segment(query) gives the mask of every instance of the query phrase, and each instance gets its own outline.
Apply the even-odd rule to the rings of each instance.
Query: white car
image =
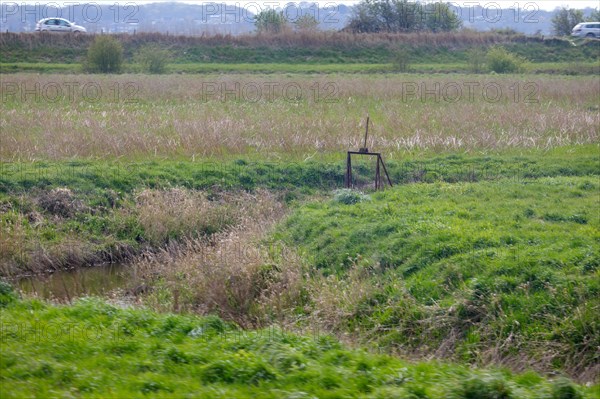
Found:
[[[584,23],[580,23],[575,26],[572,31],[571,35],[577,37],[596,38],[600,38],[600,22],[586,22]]]
[[[85,28],[67,20],[63,18],[46,18],[37,22],[35,30],[40,32],[44,31],[51,32],[82,33],[87,32]]]

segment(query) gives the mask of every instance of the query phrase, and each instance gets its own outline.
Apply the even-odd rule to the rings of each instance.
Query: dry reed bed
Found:
[[[287,32],[275,35],[267,34],[247,34],[241,35],[205,34],[194,36],[171,35],[159,33],[120,34],[115,36],[123,43],[126,48],[139,46],[148,43],[158,43],[172,46],[183,45],[193,45],[220,46],[224,45],[247,46],[280,46],[284,47],[311,46],[336,46],[353,47],[364,45],[383,45],[395,47],[399,44],[445,46],[462,48],[472,45],[485,45],[518,42],[544,42],[543,37],[529,37],[522,34],[508,35],[491,32],[464,31],[439,34],[430,32],[412,33],[383,33],[373,34],[327,31],[305,32]],[[48,46],[64,46],[86,48],[94,39],[95,35],[61,35],[0,32],[0,47],[24,47],[30,49]]]
[[[23,275],[48,273],[57,270],[93,265],[101,263],[127,261],[143,253],[150,254],[159,251],[177,251],[181,243],[204,239],[211,236],[248,223],[248,219],[253,217],[252,205],[256,198],[249,193],[226,192],[214,192],[210,200],[205,192],[175,187],[167,190],[143,189],[133,193],[132,205],[106,210],[114,220],[135,220],[136,225],[144,232],[137,247],[127,242],[115,240],[112,232],[105,232],[107,241],[101,244],[99,239],[83,232],[76,232],[72,229],[60,239],[50,240],[43,238],[50,228],[64,235],[66,224],[81,223],[81,219],[93,216],[95,212],[102,212],[90,208],[79,202],[69,188],[58,188],[47,191],[32,190],[29,194],[30,201],[21,208],[1,209],[9,218],[0,227],[0,276],[16,278]],[[274,217],[280,213],[273,211]]]
[[[161,251],[146,252],[131,263],[136,279],[131,282],[139,287],[138,300],[160,311],[191,312],[205,315],[216,314],[225,319],[233,321],[246,328],[258,328],[274,323],[292,328],[308,323],[312,328],[337,334],[343,334],[346,321],[354,315],[361,303],[378,288],[371,281],[372,276],[368,270],[354,265],[345,277],[325,276],[316,270],[310,270],[296,249],[269,237],[274,227],[286,214],[286,207],[268,190],[258,190],[253,193],[242,192],[228,195],[227,201],[239,217],[234,225],[218,234],[185,240],[165,247]],[[153,222],[144,224],[150,229],[173,212],[179,213],[173,219],[184,223],[186,210],[177,210],[181,202],[199,204],[196,220],[212,219],[214,207],[204,203],[203,193],[180,189],[165,190],[144,190],[138,197],[158,199],[152,206],[141,200],[145,209],[150,212]],[[293,310],[301,305],[308,314],[300,316]]]
[[[274,314],[279,319],[298,302],[302,287],[302,265],[300,257],[280,243],[266,243],[265,239],[273,226],[285,215],[285,208],[269,191],[259,190],[253,193],[239,193],[228,199],[239,215],[243,215],[235,225],[221,233],[194,239],[189,239],[173,248],[166,248],[158,253],[146,253],[131,265],[144,284],[153,289],[142,300],[154,308],[169,311],[192,311],[202,314],[218,314],[222,317],[236,322],[246,327],[254,327],[264,324]],[[151,195],[172,196],[170,191],[160,192],[153,191]],[[198,218],[203,218],[205,213],[201,209]],[[198,195],[186,191],[186,197]]]
[[[282,154],[303,155],[318,152],[336,152],[359,146],[361,120],[370,112],[374,125],[368,146],[392,156],[398,152],[418,150],[494,150],[510,148],[552,148],[557,146],[598,143],[600,121],[599,105],[600,83],[596,77],[576,78],[474,75],[460,76],[375,75],[365,76],[332,75],[324,76],[251,76],[245,75],[161,76],[125,75],[104,77],[88,75],[42,75],[15,74],[3,80],[12,85],[10,92],[3,86],[0,120],[0,159],[4,161],[49,159],[56,160],[79,157],[110,158],[128,156],[157,157],[204,157],[228,154],[249,154],[267,150]],[[81,88],[96,84],[103,96],[97,100]],[[55,92],[57,86],[63,90],[59,101],[47,101]],[[22,88],[37,90],[38,96],[25,93]]]

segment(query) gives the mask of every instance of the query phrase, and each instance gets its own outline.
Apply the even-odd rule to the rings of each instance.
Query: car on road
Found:
[[[86,33],[87,29],[63,18],[44,18],[37,22],[36,26],[35,31],[44,32],[53,32],[78,33]]]
[[[571,36],[579,37],[594,38],[600,38],[600,22],[583,22],[585,23],[580,23],[575,26],[572,31]]]

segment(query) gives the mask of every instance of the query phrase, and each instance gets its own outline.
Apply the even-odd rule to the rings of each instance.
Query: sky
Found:
[[[491,8],[497,8],[497,4],[502,8],[517,7],[524,10],[532,11],[536,9],[545,10],[553,10],[558,7],[567,6],[570,8],[581,9],[589,7],[594,8],[598,8],[600,4],[600,0],[573,0],[569,1],[561,0],[535,0],[531,1],[525,0],[446,0],[443,2],[449,2],[464,8],[468,8],[478,5]],[[160,2],[173,2],[173,0],[68,0],[0,0],[4,6],[11,4],[25,4],[56,5],[94,3],[99,4],[144,4]],[[262,9],[267,5],[281,7],[289,3],[299,3],[302,1],[276,0],[255,0],[251,1],[237,0],[214,0],[213,2],[218,3],[235,4],[239,6],[246,4],[260,4]],[[318,3],[322,6],[330,5],[353,5],[359,1],[353,0],[343,0],[339,1],[331,0],[312,0],[307,3]],[[199,0],[186,0],[181,2],[195,4],[201,4],[206,2]],[[427,3],[436,2],[438,0],[420,0]]]
[[[553,10],[558,7],[567,6],[571,8],[584,8],[588,7],[595,8],[599,7],[600,0],[573,0],[569,1],[561,0],[539,0],[535,1],[521,0],[445,0],[445,2],[455,3],[462,7],[467,7],[475,5],[478,3],[483,6],[487,4],[493,7],[492,3],[499,4],[501,8],[508,8],[517,5],[522,8],[534,6],[544,10]],[[327,0],[308,1],[315,2],[324,5],[328,3],[353,5],[359,1],[349,0],[335,1]],[[240,4],[253,2],[260,3],[266,1],[252,1],[230,0],[220,1],[216,0],[217,3],[238,3]],[[271,3],[287,4],[289,1],[280,1],[275,0]],[[437,2],[437,0],[426,0],[423,2]],[[291,2],[298,3],[301,1],[292,1]]]

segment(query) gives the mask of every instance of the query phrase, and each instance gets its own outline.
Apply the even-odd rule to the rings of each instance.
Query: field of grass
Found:
[[[13,296],[5,283],[0,284],[2,349],[0,372],[2,396],[146,397],[194,397],[545,398],[595,398],[598,394],[600,331],[600,256],[599,183],[600,83],[596,75],[582,77],[599,67],[593,43],[566,47],[562,41],[463,33],[443,38],[436,36],[318,34],[283,37],[238,37],[229,48],[224,37],[188,38],[148,35],[122,37],[128,57],[145,42],[154,38],[177,53],[167,75],[96,75],[75,73],[91,38],[0,34],[3,51],[0,70],[17,72],[3,75],[0,91],[0,277],[7,278],[116,261],[126,262],[135,275],[118,295],[117,303],[137,304],[125,310],[95,298],[60,306]],[[468,48],[500,43],[533,60],[529,75],[466,74]],[[355,160],[353,186],[365,192],[343,190],[346,150],[361,148],[366,114],[372,119],[367,148],[383,153],[394,187],[378,194],[371,191],[374,164]],[[114,330],[118,336],[29,336],[31,321]],[[413,73],[396,73],[389,59],[399,38],[408,41]],[[266,339],[264,333],[275,324],[289,330],[320,331],[318,339],[286,332]],[[39,57],[59,44],[70,50],[45,59]],[[295,51],[304,40],[309,47],[305,53]]]
[[[352,193],[340,193],[331,201],[307,204],[294,212],[281,227],[282,239],[301,252],[316,269],[341,281],[358,279],[352,283],[340,283],[337,289],[313,296],[315,310],[323,319],[323,323],[381,346],[395,348],[401,353],[427,353],[478,363],[498,362],[508,364],[570,369],[572,374],[591,379],[599,372],[597,348],[600,344],[600,278],[599,261],[600,221],[598,217],[600,187],[597,175],[582,178],[562,177],[518,181],[507,179],[493,182],[416,184],[403,186],[364,198]]]
[[[513,374],[505,369],[473,370],[466,367],[437,362],[411,363],[393,357],[349,349],[332,337],[318,331],[305,330],[301,335],[276,327],[251,332],[240,330],[216,317],[202,318],[185,315],[159,314],[146,310],[120,308],[99,300],[84,299],[71,306],[55,306],[40,302],[15,300],[6,286],[1,285],[2,312],[0,316],[2,351],[0,362],[0,393],[6,398],[39,397],[88,397],[117,398],[129,397],[262,398],[454,398],[499,398],[540,399],[595,398],[598,390],[574,385],[562,377],[550,382],[532,372]]]
[[[358,74],[381,73],[396,73],[398,68],[392,63],[377,64],[345,63],[306,64],[272,63],[237,64],[207,63],[178,63],[167,65],[167,73],[184,74],[228,73],[261,74],[291,73],[312,74],[335,73]],[[598,74],[600,70],[600,61],[584,61],[575,63],[545,62],[529,64],[525,67],[530,73],[541,74],[576,75],[591,75]],[[40,63],[0,63],[0,73],[9,73],[24,72],[77,74],[83,72],[83,68],[80,64]],[[470,66],[465,63],[441,63],[411,63],[409,69],[411,73],[470,73]],[[123,73],[135,73],[140,71],[141,67],[136,64],[129,64],[124,67]]]
[[[600,83],[596,77],[559,77],[523,75],[463,75],[375,74],[363,75],[329,74],[314,76],[300,74],[167,76],[128,75],[110,76],[86,75],[49,75],[13,74],[3,78],[0,122],[4,138],[0,154],[2,161],[61,160],[88,158],[112,159],[125,157],[129,160],[173,158],[182,160],[235,156],[303,159],[360,147],[365,115],[370,114],[373,124],[367,147],[383,152],[388,159],[400,159],[407,153],[462,151],[475,153],[516,149],[549,149],[562,146],[598,143],[599,130],[598,98]]]

